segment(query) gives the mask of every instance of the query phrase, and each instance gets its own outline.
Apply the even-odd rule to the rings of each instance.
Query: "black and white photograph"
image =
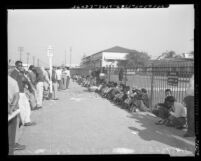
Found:
[[[8,79],[8,155],[105,155],[110,154],[114,155],[125,154],[134,155],[155,154],[168,155],[172,157],[179,156],[188,156],[195,157],[197,149],[196,137],[197,133],[195,124],[194,81],[195,8],[193,4],[171,4],[166,7],[148,8],[131,8],[127,7],[107,8],[52,8],[28,9],[14,8],[7,9],[7,39],[8,47],[7,51]]]

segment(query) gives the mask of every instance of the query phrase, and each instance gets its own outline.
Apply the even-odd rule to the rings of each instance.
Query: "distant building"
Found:
[[[120,61],[126,60],[126,56],[131,52],[134,51],[129,49],[117,46],[110,48],[96,53],[89,56],[83,58],[80,67],[83,68],[88,68],[105,67],[109,67],[109,66],[113,67],[117,67],[119,61]]]
[[[79,68],[81,66],[78,64],[65,64],[65,66],[72,68]]]

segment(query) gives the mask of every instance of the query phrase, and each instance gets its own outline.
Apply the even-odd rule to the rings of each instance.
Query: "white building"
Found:
[[[78,64],[65,64],[65,66],[73,68],[79,68],[80,65]]]
[[[132,50],[117,46],[116,46],[109,49],[104,50],[94,54],[86,57],[82,59],[81,66],[83,68],[88,68],[105,67],[109,67],[109,66],[113,67],[117,67],[119,61],[122,61],[126,59],[126,55],[133,51],[134,50]]]

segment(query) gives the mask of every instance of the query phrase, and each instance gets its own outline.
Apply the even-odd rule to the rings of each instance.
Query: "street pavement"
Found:
[[[18,143],[26,145],[26,150],[15,151],[15,155],[55,155],[60,154],[64,155],[91,154],[168,154],[172,156],[194,156],[195,146],[195,138],[185,138],[181,135],[185,134],[185,130],[179,130],[172,127],[167,127],[163,125],[155,125],[155,122],[160,119],[147,112],[137,112],[132,114],[125,110],[115,105],[106,99],[102,98],[97,94],[93,92],[89,92],[86,88],[79,86],[77,83],[71,82],[69,89],[60,91],[58,93],[59,100],[55,100],[44,101],[42,110],[32,111],[31,119],[38,124],[28,127],[23,127],[18,130]]]

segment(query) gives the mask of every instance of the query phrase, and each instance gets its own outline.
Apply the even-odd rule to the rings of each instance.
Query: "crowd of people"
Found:
[[[51,73],[49,68],[40,67],[36,67],[33,65],[28,66],[30,67],[26,71],[21,61],[16,61],[14,68],[8,66],[8,115],[12,115],[18,108],[20,112],[16,117],[13,117],[8,123],[8,134],[9,148],[8,150],[10,155],[13,155],[15,150],[22,150],[26,148],[25,146],[15,142],[16,135],[16,131],[19,121],[19,127],[24,126],[31,126],[37,123],[31,120],[31,112],[43,108],[43,100],[58,100],[57,90],[65,90],[69,88],[70,78],[70,72],[69,67],[53,67],[52,71]]]
[[[165,95],[164,102],[156,104],[153,108],[151,107],[148,92],[145,88],[139,89],[135,87],[126,86],[122,81],[118,83],[110,81],[107,81],[105,72],[96,70],[96,72],[91,72],[91,74],[86,76],[82,76],[78,74],[73,74],[72,79],[82,86],[88,88],[89,91],[93,91],[99,94],[100,96],[109,100],[118,106],[131,112],[142,111],[146,111],[151,112],[161,119],[155,124],[174,127],[178,129],[188,128],[186,132],[183,137],[190,137],[195,135],[194,114],[194,75],[191,79],[188,87],[186,96],[183,103],[177,102],[170,89],[165,89]],[[14,69],[9,67],[8,72],[8,115],[12,115],[12,113],[18,109],[20,110],[20,114],[8,121],[8,128],[9,154],[13,155],[15,150],[22,150],[26,148],[26,146],[15,142],[16,131],[18,124],[18,118],[19,120],[19,126],[31,126],[37,124],[31,120],[31,112],[43,108],[43,100],[59,100],[57,92],[60,90],[65,90],[69,88],[70,79],[71,77],[69,67],[56,67],[54,66],[51,73],[49,68],[37,67],[30,65],[27,71],[24,69],[21,61],[16,61]]]
[[[191,137],[195,135],[194,114],[194,75],[190,80],[189,86],[187,87],[187,91],[182,103],[178,102],[172,93],[171,89],[165,89],[165,97],[163,103],[157,103],[153,108],[150,106],[150,102],[147,90],[145,88],[139,89],[135,87],[131,87],[127,86],[121,82],[118,83],[114,82],[107,82],[106,79],[102,79],[102,81],[99,81],[99,84],[95,81],[91,81],[95,79],[89,75],[85,76],[75,74],[74,80],[80,85],[84,87],[87,87],[89,91],[93,91],[101,95],[100,96],[109,100],[122,108],[126,109],[131,112],[142,111],[147,111],[152,113],[161,119],[154,124],[159,125],[164,125],[170,127],[174,127],[177,129],[182,129],[187,128],[187,132],[184,135],[184,137]]]

